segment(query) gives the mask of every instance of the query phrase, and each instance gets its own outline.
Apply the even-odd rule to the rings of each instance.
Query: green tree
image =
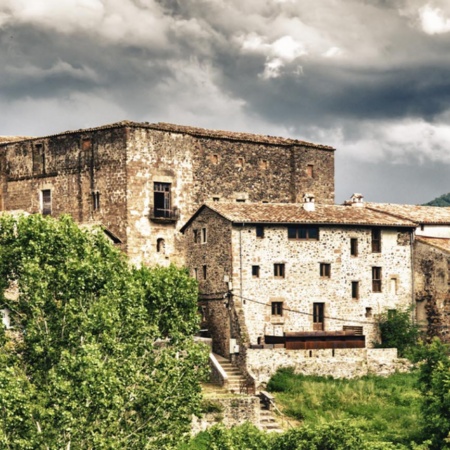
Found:
[[[430,449],[443,450],[450,450],[450,346],[443,344],[437,337],[428,345],[423,345],[416,353],[416,357],[419,361],[419,381],[418,385],[423,397],[422,400],[422,408],[423,426],[425,437],[431,441]]]
[[[412,320],[411,309],[407,309],[405,310],[393,310],[387,311],[378,317],[378,323],[380,331],[381,342],[375,344],[376,347],[381,348],[397,348],[399,357],[403,357],[408,356],[417,344],[419,333],[419,329],[416,323]]]
[[[10,286],[16,286],[18,296],[14,300],[3,298],[3,302],[11,311],[14,329],[2,334],[0,353],[0,447],[13,449],[60,448],[106,449],[125,448],[135,449],[172,448],[189,432],[191,415],[198,412],[201,396],[199,381],[204,374],[207,354],[203,347],[193,342],[192,335],[198,325],[196,287],[183,270],[172,267],[165,269],[133,269],[123,256],[106,240],[101,232],[91,233],[80,230],[68,216],[55,221],[36,215],[17,219],[0,217],[0,296]]]

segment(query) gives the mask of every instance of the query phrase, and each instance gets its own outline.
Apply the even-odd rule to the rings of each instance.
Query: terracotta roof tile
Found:
[[[323,149],[325,150],[334,151],[334,148],[329,146],[316,144],[300,140],[264,135],[218,130],[211,130],[202,128],[178,125],[160,122],[151,124],[147,122],[142,122],[122,121],[116,123],[90,128],[74,130],[70,130],[56,134],[39,137],[30,138],[24,137],[17,140],[34,140],[79,133],[85,133],[95,131],[125,127],[134,128],[143,128],[176,133],[181,133],[199,137],[203,137],[217,139],[223,139],[268,144],[272,145],[291,146],[305,146]],[[0,139],[0,144],[4,143]]]
[[[384,212],[403,219],[413,221],[419,224],[450,224],[450,207],[441,207],[397,204],[381,203],[365,203],[366,208],[376,211]]]
[[[423,237],[425,236],[416,236],[416,240],[432,246],[444,251],[450,253],[450,239],[448,238],[425,237]]]
[[[414,227],[417,225],[410,221],[365,208],[336,205],[327,205],[315,204],[315,211],[307,211],[303,208],[303,204],[273,203],[228,203],[212,202],[204,205],[234,223],[295,223],[348,225],[406,227]]]

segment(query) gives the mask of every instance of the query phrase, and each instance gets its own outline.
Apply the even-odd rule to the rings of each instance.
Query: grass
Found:
[[[352,380],[295,375],[292,369],[280,369],[270,382],[267,388],[275,394],[278,406],[287,416],[313,426],[348,419],[362,430],[369,441],[386,441],[405,444],[420,438],[417,424],[420,423],[420,394],[416,388],[417,378],[415,373],[397,374],[387,377],[369,376]]]

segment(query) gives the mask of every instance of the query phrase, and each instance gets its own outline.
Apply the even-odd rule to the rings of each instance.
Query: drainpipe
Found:
[[[412,320],[415,324],[417,322],[417,318],[415,300],[415,278],[414,271],[415,273],[414,256],[414,249],[415,233],[415,229],[413,229],[410,236],[410,240],[411,268],[411,307],[412,305],[411,312]]]

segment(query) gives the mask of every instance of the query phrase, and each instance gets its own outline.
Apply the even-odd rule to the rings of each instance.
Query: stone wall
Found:
[[[398,371],[408,371],[411,367],[408,361],[401,359],[397,359],[397,349],[343,349],[303,350],[269,349],[247,349],[247,366],[249,371],[254,377],[259,388],[263,387],[280,367],[293,367],[296,373],[307,375],[328,376],[335,378],[355,378],[370,374],[386,376]]]
[[[126,249],[126,207],[125,133],[123,128],[98,131],[84,132],[28,140],[1,146],[2,172],[1,176],[2,190],[2,206],[4,210],[22,210],[32,213],[42,212],[42,190],[51,190],[51,215],[71,214],[78,223],[93,222],[101,223],[123,242],[123,248]],[[99,208],[94,208],[93,193],[98,194]]]
[[[265,227],[263,238],[257,238],[254,225],[234,226],[232,239],[233,257],[233,293],[237,299],[241,299],[251,345],[263,344],[265,335],[282,335],[286,332],[314,331],[313,303],[324,303],[324,331],[342,331],[344,326],[362,327],[366,340],[366,345],[371,346],[377,335],[376,315],[388,309],[407,307],[412,303],[411,248],[408,239],[404,239],[405,232],[387,228],[381,230],[381,253],[372,253],[371,238],[371,228],[344,226],[319,226],[319,240],[300,240],[288,239],[286,225],[269,225]],[[372,281],[372,267],[382,267],[381,292],[373,292]],[[281,302],[283,306],[283,315],[272,315],[271,302]],[[350,241],[353,237],[358,240],[358,256],[350,255]],[[285,276],[277,278],[274,274],[274,264],[284,264]],[[330,264],[330,276],[323,276],[320,272],[320,263]],[[352,298],[352,281],[360,283],[358,298]],[[259,276],[252,275],[252,266],[259,266]]]
[[[221,423],[228,427],[239,425],[248,422],[255,424],[260,424],[260,414],[259,397],[250,396],[234,396],[229,398],[213,397],[206,400],[217,404],[219,410],[214,412],[206,413],[200,418],[194,416],[192,424],[192,434],[194,435],[217,423]]]
[[[417,318],[418,322],[426,332],[427,336],[429,340],[436,336],[440,338],[446,342],[450,342],[450,253],[421,241],[416,240],[414,246],[414,269],[416,309]]]

